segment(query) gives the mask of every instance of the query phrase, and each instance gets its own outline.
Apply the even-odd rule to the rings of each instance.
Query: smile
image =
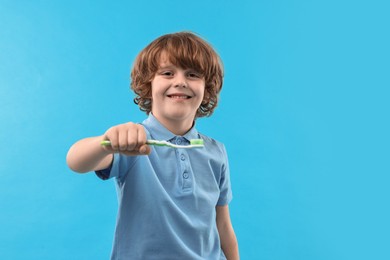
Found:
[[[175,95],[166,95],[170,98],[175,99],[187,99],[191,98],[191,96],[183,95],[179,95],[173,94]]]

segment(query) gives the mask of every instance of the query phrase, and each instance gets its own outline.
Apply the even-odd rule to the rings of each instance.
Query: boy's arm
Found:
[[[131,123],[127,123],[111,127],[103,136],[92,137],[83,139],[77,142],[69,149],[66,160],[69,167],[75,172],[82,173],[104,169],[110,166],[113,159],[113,153],[121,153],[127,155],[145,155],[151,152],[150,147],[146,143],[146,133],[142,125]],[[102,146],[100,142],[104,140],[108,140],[111,142],[111,146]]]
[[[217,226],[221,242],[221,246],[223,251],[225,255],[228,260],[238,260],[239,256],[238,245],[235,233],[234,232],[230,218],[230,215],[228,205],[223,206],[216,206],[216,218]]]
[[[105,139],[101,136],[96,137],[92,137],[83,139],[77,142],[69,149],[66,160],[69,168],[76,172],[80,173],[84,173],[92,171],[104,169],[109,167],[113,159],[113,154],[110,152],[105,150],[100,144],[100,142]]]

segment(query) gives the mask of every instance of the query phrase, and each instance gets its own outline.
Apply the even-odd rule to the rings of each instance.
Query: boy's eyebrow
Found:
[[[161,67],[161,65],[157,68],[160,69],[171,69],[177,67],[172,64],[163,64]]]
[[[175,69],[179,68],[179,67],[173,64],[169,63],[168,64],[164,64],[159,66],[158,71],[166,69]],[[192,68],[188,68],[183,70],[190,71],[196,71],[196,70]]]

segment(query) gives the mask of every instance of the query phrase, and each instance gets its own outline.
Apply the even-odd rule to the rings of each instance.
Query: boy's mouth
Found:
[[[166,96],[170,97],[168,98],[177,99],[189,99],[192,97],[184,94],[171,94]]]

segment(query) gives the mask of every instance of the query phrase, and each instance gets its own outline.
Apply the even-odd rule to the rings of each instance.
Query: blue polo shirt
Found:
[[[116,228],[111,259],[156,259],[160,260],[207,259],[213,260],[226,259],[221,249],[216,223],[216,205],[228,205],[232,197],[230,184],[228,160],[224,145],[210,138],[199,133],[194,127],[184,136],[176,136],[164,127],[152,114],[142,123],[146,130],[148,139],[165,140],[179,145],[189,144],[189,139],[204,139],[204,148],[188,149],[177,149],[166,147],[153,146],[151,154],[147,156],[127,156],[115,153],[113,162],[110,168],[95,173],[102,179],[115,178],[119,205]]]

